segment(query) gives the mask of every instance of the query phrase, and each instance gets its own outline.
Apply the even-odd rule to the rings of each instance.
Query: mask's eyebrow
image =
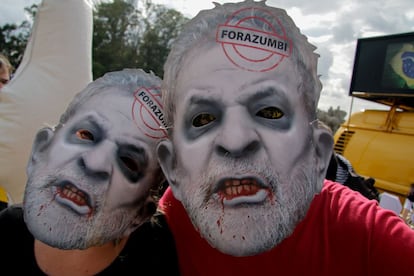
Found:
[[[82,122],[86,122],[93,127],[96,128],[104,129],[104,125],[98,123],[98,119],[95,115],[91,114],[87,115],[84,119],[83,117]]]
[[[241,99],[241,102],[245,104],[250,103],[248,102],[253,102],[264,99],[269,97],[278,98],[278,102],[288,102],[288,99],[285,93],[275,87],[271,86],[269,86],[265,87],[259,88],[259,90],[252,94],[247,95]]]
[[[192,105],[211,105],[217,102],[213,99],[213,98],[202,95],[194,95],[190,97],[189,102]]]
[[[76,119],[70,127],[70,132],[74,132],[80,129],[85,129],[91,131],[92,131],[96,134],[100,134],[98,136],[102,138],[107,136],[108,131],[110,131],[110,127],[109,126],[105,124],[105,119],[103,118],[98,117],[94,114],[89,114],[84,117],[83,117]],[[54,129],[58,129],[64,125],[60,124]]]

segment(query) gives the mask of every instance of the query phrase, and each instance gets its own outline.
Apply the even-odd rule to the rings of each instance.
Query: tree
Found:
[[[31,21],[25,20],[21,23],[19,25],[15,24],[8,23],[0,27],[0,45],[1,53],[8,57],[10,62],[14,68],[18,67],[23,57],[24,52],[26,48],[31,31],[33,18],[35,17],[38,7],[35,3],[32,6],[24,8],[26,14],[29,14],[31,18]]]
[[[171,48],[173,40],[178,34],[183,24],[184,24],[189,20],[179,12],[161,5],[154,5],[150,3],[146,7],[146,11],[148,15],[145,21],[146,27],[140,44],[138,48],[138,66],[146,70],[151,70],[159,76],[163,76],[163,65]]]
[[[94,26],[93,35],[93,71],[94,79],[109,71],[118,70],[128,67],[135,67],[136,61],[136,52],[131,42],[131,29],[138,25],[138,11],[130,4],[121,0],[115,0],[112,2],[102,2],[95,7],[93,21]]]
[[[149,0],[145,0],[141,9],[137,9],[133,3],[135,1],[115,0],[112,2],[102,2],[95,7],[94,12],[93,57],[93,73],[94,79],[109,71],[118,70],[129,67],[137,68],[138,67],[148,71],[152,71],[159,76],[163,76],[163,65],[171,46],[171,42],[178,33],[181,25],[189,20],[176,10],[169,9],[162,5],[155,5]]]
[[[124,68],[141,68],[147,71],[152,71],[159,76],[163,76],[163,65],[170,49],[172,40],[177,36],[181,27],[188,19],[179,12],[173,9],[169,9],[162,5],[155,5],[149,0],[141,0],[137,2],[142,6],[139,10],[136,5],[137,0],[114,0],[110,2],[106,1],[95,2],[93,17],[93,35],[92,63],[94,79],[109,71],[120,70]],[[8,56],[13,66],[17,68],[21,61],[31,32],[32,21],[24,21],[20,25],[12,24],[6,24],[0,27],[0,47],[2,53]],[[33,19],[37,11],[38,5],[33,5],[24,9]]]
[[[345,116],[347,115],[347,112],[340,110],[339,106],[335,109],[332,108],[334,107],[329,107],[328,111],[323,111],[319,109],[317,111],[317,118],[331,128],[334,134],[339,127],[345,120]]]

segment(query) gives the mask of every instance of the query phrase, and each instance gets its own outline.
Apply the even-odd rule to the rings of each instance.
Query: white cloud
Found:
[[[25,14],[24,9],[25,7],[29,7],[33,4],[38,4],[42,1],[40,0],[2,0],[2,3],[0,9],[0,24],[1,26],[7,23],[15,23],[17,24],[22,22],[23,20],[28,19]]]

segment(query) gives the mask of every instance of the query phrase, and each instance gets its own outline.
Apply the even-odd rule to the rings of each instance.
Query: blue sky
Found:
[[[323,86],[319,108],[326,111],[330,106],[339,107],[347,112],[350,108],[351,99],[348,95],[356,46],[356,42],[358,38],[409,32],[414,32],[414,5],[412,0],[349,0],[345,1],[333,0],[267,0],[267,5],[286,9],[297,25],[313,44],[318,47],[317,52],[321,55],[318,68]],[[24,20],[24,8],[34,3],[38,4],[42,0],[3,0],[0,9],[0,25]],[[202,9],[208,9],[213,7],[212,1],[208,0],[153,0],[154,3],[163,4],[180,11],[186,16],[191,17],[195,15]],[[384,106],[371,103],[367,101],[355,99],[352,111],[368,108],[384,108]],[[219,3],[228,2],[237,2],[231,0],[227,1],[215,0]],[[97,0],[87,0],[92,2]]]

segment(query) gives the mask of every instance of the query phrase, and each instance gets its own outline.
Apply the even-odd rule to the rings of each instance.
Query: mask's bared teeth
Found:
[[[242,185],[238,185],[237,188],[237,194],[241,194],[243,190],[243,186]]]
[[[227,195],[231,195],[232,193],[232,188],[229,186],[227,186],[225,190],[225,194]]]
[[[244,191],[249,192],[251,191],[251,186],[247,184],[243,184],[242,186]]]
[[[65,185],[59,189],[61,196],[62,197],[67,199],[75,203],[80,206],[82,206],[87,205],[87,201],[84,193],[76,188],[75,186],[66,184],[67,185]]]
[[[259,191],[259,187],[255,185],[251,185],[253,186],[250,186],[250,193],[254,193],[254,194],[258,192]]]
[[[241,182],[242,185],[253,185],[253,181],[249,179],[242,179]]]
[[[237,186],[232,186],[232,190],[231,188],[232,194],[233,196],[237,195]]]
[[[223,192],[223,196],[229,199],[240,196],[247,196],[256,194],[260,189],[260,188],[254,179],[244,179],[240,180],[236,179],[232,179],[230,180],[226,180],[224,186]]]

